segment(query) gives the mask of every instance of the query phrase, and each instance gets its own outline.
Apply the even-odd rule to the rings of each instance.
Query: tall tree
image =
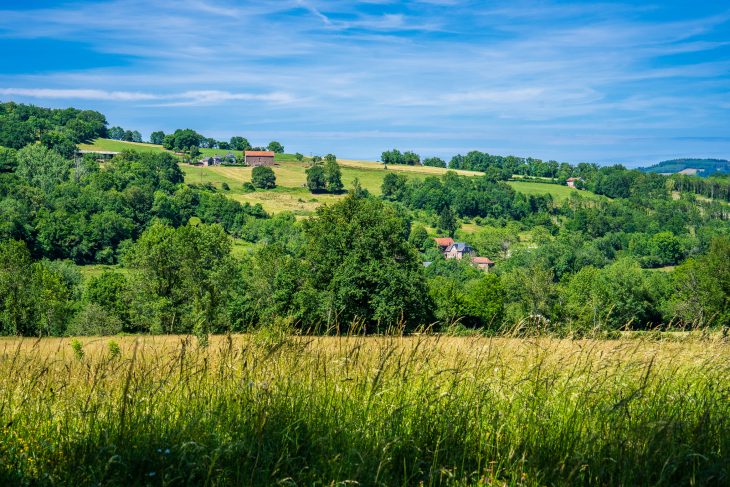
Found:
[[[267,189],[273,189],[276,185],[276,177],[274,171],[270,167],[262,166],[258,166],[253,168],[252,173],[252,183],[256,188]]]
[[[449,205],[444,206],[439,215],[439,228],[448,231],[449,236],[453,237],[455,233],[456,229],[458,229],[458,223],[453,211]]]
[[[338,193],[342,191],[344,187],[341,177],[341,172],[340,167],[333,155],[332,158],[325,158],[326,160],[324,168],[326,183],[326,188],[329,193]]]
[[[312,288],[318,292],[322,319],[328,324],[346,327],[359,320],[380,329],[401,323],[411,327],[427,323],[431,309],[422,266],[416,250],[408,241],[409,225],[394,208],[375,198],[349,196],[336,204],[319,207],[316,218],[305,221],[305,231],[307,238],[306,256]]]
[[[324,169],[321,164],[314,164],[305,170],[307,180],[307,188],[313,193],[321,192],[325,190],[327,185],[327,180]]]
[[[251,149],[251,145],[247,139],[243,137],[239,136],[232,136],[229,143],[231,149],[239,151],[245,151]]]
[[[220,225],[188,225],[176,229],[155,223],[143,233],[128,256],[128,265],[138,269],[132,288],[135,292],[132,316],[139,328],[170,332],[186,332],[199,331],[206,333],[225,329],[225,297],[230,289],[235,271],[235,264],[230,256],[231,242]]]
[[[277,153],[284,153],[284,146],[280,143],[276,141],[272,141],[267,146],[268,150]]]
[[[17,165],[16,174],[27,181],[31,185],[36,187],[49,194],[56,185],[68,179],[70,172],[70,162],[62,157],[56,152],[41,145],[29,145],[18,151],[17,156]]]
[[[150,142],[153,144],[158,145],[162,145],[164,141],[165,137],[165,133],[162,131],[155,131],[151,133],[150,138]]]

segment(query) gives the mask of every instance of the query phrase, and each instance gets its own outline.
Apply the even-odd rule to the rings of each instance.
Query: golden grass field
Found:
[[[676,339],[565,340],[544,337],[524,338],[447,337],[443,336],[341,337],[293,336],[269,327],[249,335],[213,336],[205,347],[195,337],[163,336],[20,339],[0,338],[0,484],[10,485],[548,485],[726,485],[730,479],[730,345],[721,339]]]

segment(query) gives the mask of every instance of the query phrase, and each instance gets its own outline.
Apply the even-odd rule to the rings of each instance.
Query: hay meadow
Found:
[[[540,337],[505,338],[427,336],[337,337],[294,336],[270,327],[249,335],[212,336],[208,341],[186,336],[163,336],[14,339],[0,340],[0,485],[727,485],[730,480],[730,345],[720,337],[651,338],[608,340],[575,340]]]

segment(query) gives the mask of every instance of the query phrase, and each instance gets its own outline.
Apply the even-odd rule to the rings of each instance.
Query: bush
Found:
[[[120,319],[107,311],[101,306],[94,303],[90,303],[76,316],[67,329],[67,335],[72,336],[112,335],[119,334],[122,330],[123,325]]]
[[[258,166],[253,168],[252,173],[252,183],[254,187],[264,189],[273,189],[276,185],[276,178],[274,172],[270,167],[262,166]]]
[[[225,191],[229,191],[230,189],[229,185],[225,182],[223,182],[221,186],[221,188]]]
[[[254,192],[256,191],[256,187],[254,186],[252,182],[244,182],[243,185],[243,191],[246,192]]]

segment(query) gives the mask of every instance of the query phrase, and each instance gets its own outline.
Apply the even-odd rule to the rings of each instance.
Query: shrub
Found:
[[[224,191],[229,191],[230,189],[230,188],[228,184],[229,183],[223,182],[221,186]]]
[[[252,171],[252,183],[254,187],[264,189],[273,189],[276,185],[276,179],[274,171],[270,167],[262,166],[256,166]]]
[[[83,346],[82,346],[81,342],[75,339],[70,344],[73,351],[74,355],[77,360],[82,360],[84,356]]]
[[[119,334],[122,330],[122,322],[118,317],[110,313],[103,307],[95,303],[90,303],[76,316],[67,329],[67,335],[72,336],[112,335]]]
[[[114,341],[109,341],[108,344],[108,349],[110,356],[110,357],[114,358],[118,357],[121,353],[121,351],[120,347],[118,343]]]

